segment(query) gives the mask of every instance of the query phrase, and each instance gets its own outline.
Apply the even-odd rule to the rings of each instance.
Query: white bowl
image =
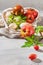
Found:
[[[39,11],[36,9],[31,7],[27,7],[23,9],[25,10],[31,8],[36,10],[38,12],[38,16],[37,17],[33,23],[33,27],[34,25],[36,28],[37,25],[38,20],[39,22],[39,16],[40,18]],[[3,10],[2,14],[2,18],[4,22],[6,28],[7,26],[8,28],[8,26],[4,17],[4,15],[5,15],[7,11],[11,11],[12,9],[13,8],[8,8],[4,10]]]

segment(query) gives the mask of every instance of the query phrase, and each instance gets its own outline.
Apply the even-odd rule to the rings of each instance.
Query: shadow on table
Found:
[[[40,49],[37,51],[43,53],[43,50]]]
[[[38,65],[43,62],[43,61],[38,58],[32,61],[34,63],[30,65],[33,65],[37,64]]]

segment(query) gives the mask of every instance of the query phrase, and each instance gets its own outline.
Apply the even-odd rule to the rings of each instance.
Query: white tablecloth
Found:
[[[38,52],[33,49],[33,47],[29,48],[21,48],[21,47],[25,41],[26,40],[20,39],[9,39],[2,36],[2,38],[0,35],[0,65],[39,65],[37,64],[42,65],[43,65],[43,47],[39,47],[42,49],[40,50],[42,51]],[[28,57],[28,55],[31,53],[36,53],[38,56],[39,60],[41,60],[41,62],[39,63],[35,63],[29,60]],[[42,13],[43,12],[40,13],[43,17]]]
[[[22,46],[23,44],[25,41],[26,40],[18,39],[9,39],[4,37],[0,37],[0,65],[32,65],[30,64],[35,65],[33,64],[38,65],[38,64],[33,62],[28,59],[28,55],[31,53],[35,53],[39,56],[37,57],[41,60],[41,64],[40,62],[39,65],[43,65],[43,51],[42,52],[38,52],[33,49],[33,47],[27,48],[21,48],[21,44]],[[41,50],[43,50],[43,48],[41,46]]]

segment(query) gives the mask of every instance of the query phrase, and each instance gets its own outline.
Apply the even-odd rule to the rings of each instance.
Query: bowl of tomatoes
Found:
[[[2,12],[2,19],[4,21],[5,27],[9,28],[9,30],[13,30],[13,34],[15,30],[17,32],[19,30],[21,36],[22,33],[24,36],[30,35],[31,36],[31,34],[34,34],[34,29],[33,28],[35,28],[35,26],[37,26],[38,18],[39,18],[39,11],[36,9],[31,7],[26,7],[24,8],[23,6],[19,5],[14,6],[13,8],[8,8],[8,9],[6,9]],[[31,32],[31,34],[30,34],[30,31],[32,30],[33,32]],[[30,30],[30,29],[32,29]],[[23,30],[22,29],[23,29]],[[24,29],[25,29],[25,30]],[[21,30],[22,30],[22,31]],[[29,34],[28,34],[29,33]]]
[[[2,17],[5,22],[7,22],[8,26],[9,25],[12,23],[16,23],[19,27],[20,25],[20,24],[24,22],[24,23],[27,22],[27,23],[32,24],[38,22],[39,15],[39,11],[36,9],[31,7],[27,7],[23,8],[23,6],[19,5],[14,6],[16,7],[5,9],[2,13]]]

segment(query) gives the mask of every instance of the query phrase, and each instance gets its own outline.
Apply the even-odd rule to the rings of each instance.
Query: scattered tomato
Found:
[[[35,45],[34,48],[35,50],[39,50],[39,46],[37,45]]]
[[[37,58],[37,55],[35,54],[30,54],[28,58],[31,60],[33,60]]]

